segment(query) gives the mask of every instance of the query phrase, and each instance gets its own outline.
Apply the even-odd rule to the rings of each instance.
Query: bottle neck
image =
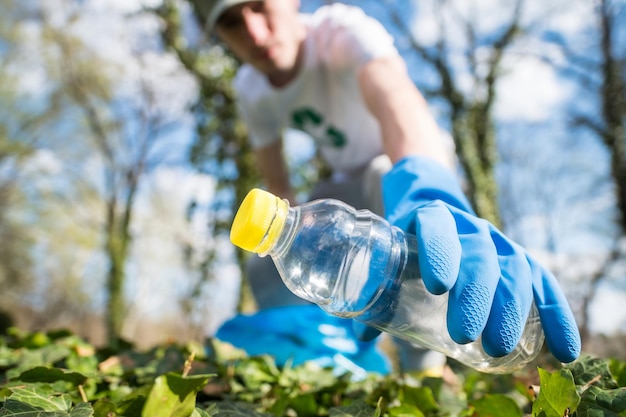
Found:
[[[262,257],[269,255],[273,257],[281,257],[288,248],[296,233],[297,228],[296,226],[300,217],[300,207],[289,207],[284,218],[282,225],[273,223],[271,227],[280,227],[281,229],[278,237],[268,249],[268,250],[258,254]]]

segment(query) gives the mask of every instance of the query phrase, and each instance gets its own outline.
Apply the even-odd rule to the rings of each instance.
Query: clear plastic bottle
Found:
[[[235,217],[231,231],[231,241],[237,246],[263,256],[270,255],[287,287],[297,296],[316,304],[329,313],[340,317],[349,318],[444,354],[482,372],[497,373],[508,373],[520,368],[536,357],[543,345],[544,337],[536,309],[533,305],[520,341],[512,353],[502,357],[492,357],[484,352],[480,340],[464,345],[455,343],[449,336],[446,323],[447,295],[434,295],[427,291],[420,277],[418,266],[415,237],[390,224],[384,219],[366,210],[356,210],[342,202],[330,199],[318,200],[290,208],[288,202],[260,189],[254,189],[245,198]]]

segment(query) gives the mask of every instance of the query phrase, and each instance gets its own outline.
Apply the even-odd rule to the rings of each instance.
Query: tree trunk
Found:
[[[490,115],[486,114],[481,117],[481,123],[467,123],[468,116],[454,118],[452,122],[455,141],[459,155],[459,161],[465,173],[466,183],[466,192],[478,216],[486,219],[496,226],[500,226],[500,215],[497,200],[497,185],[494,173],[495,166],[497,159],[495,149],[495,137],[490,133],[490,129],[484,129],[480,127],[491,125]],[[471,115],[476,119],[479,115]]]
[[[125,266],[128,243],[125,238],[116,226],[115,219],[113,223],[109,225],[107,233],[107,242],[105,250],[109,263],[109,270],[107,276],[107,282],[108,298],[106,316],[107,339],[110,346],[115,346],[119,340],[121,336],[124,320],[126,313],[126,304],[124,296]]]
[[[605,127],[603,140],[611,153],[611,172],[616,185],[616,196],[619,213],[619,222],[623,232],[626,232],[626,156],[625,152],[626,130],[626,89],[623,77],[624,65],[613,55],[614,46],[612,38],[615,22],[610,13],[607,0],[603,0],[600,13],[601,19],[601,46],[603,58],[602,69],[604,81],[601,91],[602,111]]]
[[[202,55],[203,51],[189,48],[186,43],[182,34],[180,15],[175,1],[168,0],[156,11],[166,23],[162,33],[164,41],[178,56],[183,65],[196,76],[200,86],[200,96],[195,110],[197,115],[197,138],[190,153],[190,161],[200,172],[206,172],[206,164],[219,167],[209,172],[217,178],[220,189],[231,189],[234,195],[229,211],[233,213],[250,189],[260,184],[260,178],[255,159],[247,138],[247,132],[238,115],[231,83],[233,75],[229,71],[218,78],[206,72],[206,57]],[[238,249],[236,255],[242,274],[242,281],[238,306],[238,311],[249,311],[256,306],[245,273],[245,265],[248,254]],[[232,218],[215,222],[213,232],[215,236],[229,232]],[[207,254],[201,273],[205,281],[211,274],[213,254]],[[205,17],[198,14],[202,7],[197,8],[198,0],[191,3],[201,25]],[[230,163],[234,164],[238,174],[233,178],[229,169],[224,170],[220,167],[228,167]]]

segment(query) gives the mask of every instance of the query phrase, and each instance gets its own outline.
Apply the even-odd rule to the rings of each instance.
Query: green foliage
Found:
[[[533,413],[537,415],[548,417],[553,416],[561,416],[566,415],[564,410],[569,410],[569,412],[575,411],[580,401],[580,397],[576,391],[576,387],[571,372],[565,369],[551,373],[540,368],[539,372],[541,380],[540,394],[533,405]]]
[[[626,416],[626,363],[616,360],[607,360],[585,356],[567,366],[549,369],[541,367],[510,375],[488,375],[461,368],[444,379],[407,374],[382,376],[374,374],[358,379],[349,374],[339,374],[311,363],[295,366],[278,367],[270,356],[248,357],[241,351],[216,340],[211,341],[205,346],[195,344],[158,346],[142,353],[128,344],[98,349],[67,331],[27,333],[12,328],[7,336],[0,337],[0,416],[83,417],[139,416],[144,417],[244,417],[299,416],[360,417],[429,417],[448,416],[471,417],[519,417],[523,416],[562,417]]]

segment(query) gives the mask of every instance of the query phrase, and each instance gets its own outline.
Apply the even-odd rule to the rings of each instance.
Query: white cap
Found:
[[[222,13],[227,9],[238,4],[252,1],[250,0],[193,0],[191,1],[200,17],[205,21],[205,29],[209,32],[213,30],[216,23]]]

